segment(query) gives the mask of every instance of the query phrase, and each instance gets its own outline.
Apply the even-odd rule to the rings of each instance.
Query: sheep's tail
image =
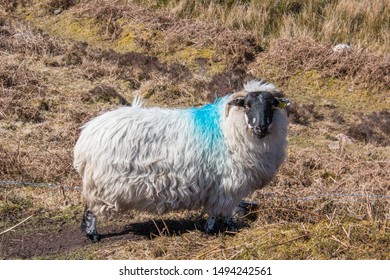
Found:
[[[144,107],[144,102],[140,96],[138,95],[136,95],[133,100],[132,105],[133,108],[140,108]]]

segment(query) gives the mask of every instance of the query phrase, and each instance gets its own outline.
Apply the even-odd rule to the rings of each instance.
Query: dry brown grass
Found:
[[[366,143],[373,143],[377,145],[386,146],[390,146],[389,138],[390,132],[390,111],[381,111],[379,112],[375,112],[367,116],[362,116],[360,123],[349,128],[349,135],[357,139]]]
[[[134,212],[128,217],[102,223],[103,230],[123,233],[106,239],[101,244],[91,245],[85,242],[78,229],[83,207],[78,191],[59,188],[0,186],[0,232],[30,216],[34,216],[14,230],[0,236],[0,245],[19,248],[15,254],[0,252],[2,258],[119,259],[354,259],[362,258],[389,259],[390,168],[389,139],[389,108],[385,90],[389,86],[388,56],[356,51],[338,54],[331,53],[329,46],[306,38],[274,40],[267,51],[262,52],[253,33],[233,30],[205,22],[183,19],[117,0],[114,5],[106,1],[87,3],[72,1],[43,1],[52,7],[41,12],[48,21],[66,19],[70,22],[90,18],[100,28],[92,43],[78,42],[77,34],[73,37],[51,35],[18,18],[37,6],[20,5],[0,15],[0,158],[0,180],[30,181],[76,186],[82,185],[72,166],[72,152],[81,124],[103,111],[109,110],[140,93],[149,105],[184,107],[203,104],[206,100],[242,88],[242,82],[252,76],[264,77],[278,85],[292,101],[289,137],[289,156],[272,185],[249,198],[259,203],[259,208],[242,221],[242,231],[234,236],[205,236],[200,230],[205,222],[201,211],[172,213],[162,216]],[[128,27],[143,23],[139,30],[151,28],[156,34],[133,33],[140,51],[124,52],[107,48],[103,41],[115,42]],[[219,59],[226,65],[222,72],[202,71],[202,67]],[[52,15],[52,10],[71,2],[59,16]],[[50,243],[57,244],[61,249],[48,247]],[[192,47],[187,58],[182,52]],[[356,87],[351,91],[351,80]],[[70,243],[61,243],[62,238]]]
[[[255,34],[259,40],[268,43],[280,37],[308,37],[327,44],[335,44],[345,42],[350,42],[359,49],[366,49],[389,53],[390,34],[388,25],[390,14],[390,4],[386,1],[379,0],[371,1],[330,1],[312,0],[308,1],[292,0],[276,1],[272,0],[262,1],[219,1],[173,0],[169,1],[151,0],[138,0],[137,2],[156,7],[163,7],[177,16],[195,18],[205,21],[214,22],[236,29],[250,31]]]
[[[306,37],[294,39],[288,38],[278,40],[270,49],[270,51],[259,56],[259,63],[277,65],[280,69],[284,69],[284,78],[288,75],[293,75],[300,71],[319,70],[324,77],[339,78],[346,78],[353,81],[356,86],[360,86],[374,90],[388,91],[390,87],[390,56],[387,54],[380,55],[370,54],[354,50],[340,53],[333,52],[329,45],[324,45]]]
[[[26,55],[54,55],[59,53],[63,51],[64,46],[60,46],[58,40],[45,34],[30,24],[26,23],[22,24],[8,19],[0,14],[0,33],[1,41],[0,45],[3,51],[8,52],[18,52],[23,53]]]

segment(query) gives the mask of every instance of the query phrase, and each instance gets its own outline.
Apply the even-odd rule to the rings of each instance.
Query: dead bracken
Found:
[[[81,186],[81,181],[72,167],[72,150],[78,136],[80,126],[99,114],[131,102],[136,95],[144,96],[149,106],[179,107],[198,106],[239,89],[243,82],[257,76],[276,84],[292,102],[289,129],[289,156],[278,177],[268,189],[256,193],[247,200],[257,202],[259,207],[244,218],[241,232],[233,236],[218,235],[205,237],[200,231],[205,219],[201,210],[167,214],[163,216],[134,212],[114,224],[109,221],[102,224],[102,234],[107,234],[100,244],[91,247],[78,229],[83,208],[78,189],[35,187],[27,185],[0,184],[0,233],[0,259],[309,259],[389,259],[390,165],[389,105],[387,99],[390,82],[388,45],[384,45],[382,17],[389,10],[387,1],[360,1],[359,5],[370,5],[370,9],[363,9],[361,19],[365,24],[350,25],[352,51],[335,53],[330,48],[337,43],[347,42],[344,24],[351,24],[352,17],[347,17],[341,24],[342,33],[321,29],[325,20],[310,24],[304,15],[311,15],[310,9],[330,13],[333,4],[346,15],[355,15],[348,7],[351,1],[314,1],[310,7],[302,4],[282,6],[287,1],[236,1],[229,6],[222,0],[208,12],[209,1],[172,0],[170,6],[148,7],[156,1],[97,1],[68,1],[64,0],[24,1],[5,0],[0,3],[0,180],[66,186]],[[263,9],[274,12],[274,21],[264,17],[262,25],[256,25],[249,10],[257,5],[270,5]],[[365,10],[378,16],[366,18]],[[309,36],[312,27],[316,27],[313,38]],[[337,143],[335,150],[328,148],[332,143]]]

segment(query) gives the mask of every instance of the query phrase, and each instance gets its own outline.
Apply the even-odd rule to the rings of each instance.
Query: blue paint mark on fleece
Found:
[[[213,104],[208,104],[204,106],[197,108],[193,108],[189,109],[195,125],[195,133],[202,136],[201,138],[205,147],[215,147],[215,145],[221,145],[221,141],[223,140],[221,125],[222,118],[221,114],[223,114],[224,110],[224,106],[226,102],[227,98],[223,97],[224,98],[216,99]]]

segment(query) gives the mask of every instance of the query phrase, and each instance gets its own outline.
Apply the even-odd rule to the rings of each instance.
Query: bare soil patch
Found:
[[[36,230],[25,233],[9,233],[1,238],[1,253],[3,259],[27,259],[49,257],[52,255],[58,255],[65,254],[83,247],[87,247],[92,245],[91,241],[84,235],[79,226],[63,223],[59,229],[45,230],[40,230],[38,227]],[[111,225],[103,227],[100,229],[102,236],[102,244],[110,243],[125,240],[139,240],[145,238],[139,235],[134,234],[128,230],[124,230],[120,225]],[[41,221],[42,225],[49,221]]]
[[[101,240],[98,244],[94,244],[87,238],[79,225],[75,224],[71,221],[58,222],[45,218],[39,218],[35,225],[32,227],[36,227],[34,231],[16,230],[4,234],[0,239],[1,248],[0,252],[3,259],[18,259],[49,258],[52,256],[64,256],[78,250],[88,250],[94,246],[105,247],[110,244],[120,244],[124,242],[142,240],[152,240],[156,238],[161,238],[173,236],[179,237],[183,234],[196,231],[202,228],[205,221],[200,217],[193,219],[171,219],[140,221],[131,223],[123,216],[113,221],[108,221],[99,223],[98,228]],[[221,220],[217,225],[217,232],[224,232],[225,229]],[[239,223],[243,228],[248,225],[245,223]]]

